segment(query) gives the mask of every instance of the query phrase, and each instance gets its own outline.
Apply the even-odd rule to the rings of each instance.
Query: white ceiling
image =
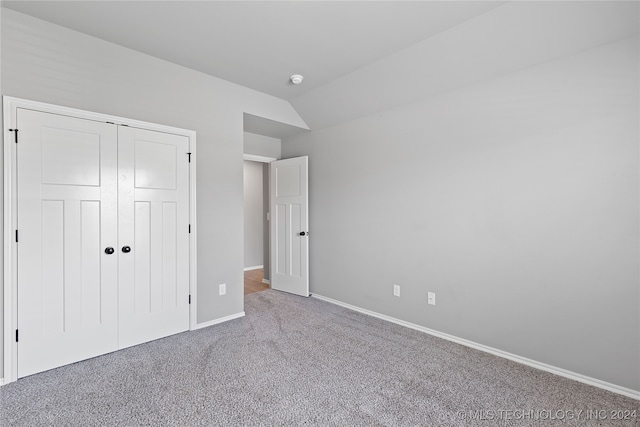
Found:
[[[4,1],[6,7],[142,52],[288,100],[439,32],[500,5],[493,2],[383,2],[246,1]],[[294,72],[305,75],[304,85],[294,86],[287,81]]]
[[[3,6],[290,101],[313,130],[416,100],[567,54],[638,33],[638,2],[577,2],[407,1],[38,1],[4,1]],[[293,86],[287,79],[293,73],[304,74],[303,85]]]

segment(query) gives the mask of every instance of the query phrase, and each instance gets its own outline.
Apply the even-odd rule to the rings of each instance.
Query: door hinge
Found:
[[[185,154],[189,155],[188,156],[188,162],[191,163],[191,154],[193,153],[189,152]]]
[[[15,230],[15,242],[18,242],[18,230]]]
[[[189,295],[188,299],[188,303],[191,304],[191,295]]]
[[[189,235],[191,232],[191,226],[189,223],[188,228]]]
[[[15,334],[15,341],[18,342],[19,340],[19,334],[18,329],[16,329]]]
[[[18,143],[18,129],[9,129],[10,132],[14,132],[15,136],[14,141],[15,139],[15,143]]]

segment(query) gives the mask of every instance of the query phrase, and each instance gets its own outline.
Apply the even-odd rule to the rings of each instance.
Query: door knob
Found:
[[[122,252],[125,253],[129,253],[131,250],[130,246],[123,246],[122,248]]]
[[[109,255],[114,253],[114,248],[112,247],[107,247],[104,252]]]
[[[298,234],[301,236],[305,236],[308,235],[308,232],[302,231]]]

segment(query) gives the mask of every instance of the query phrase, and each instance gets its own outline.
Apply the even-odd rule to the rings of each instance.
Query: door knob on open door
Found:
[[[123,246],[122,248],[122,252],[125,253],[129,253],[131,250],[130,246]]]
[[[302,231],[298,234],[301,236],[307,236],[308,234],[308,232]]]

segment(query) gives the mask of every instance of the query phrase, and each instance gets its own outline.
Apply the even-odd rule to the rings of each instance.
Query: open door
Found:
[[[271,233],[271,276],[270,281],[272,289],[283,291],[307,297],[309,292],[308,249],[308,156],[294,158],[275,161],[270,164],[270,205],[271,219],[270,223]]]

